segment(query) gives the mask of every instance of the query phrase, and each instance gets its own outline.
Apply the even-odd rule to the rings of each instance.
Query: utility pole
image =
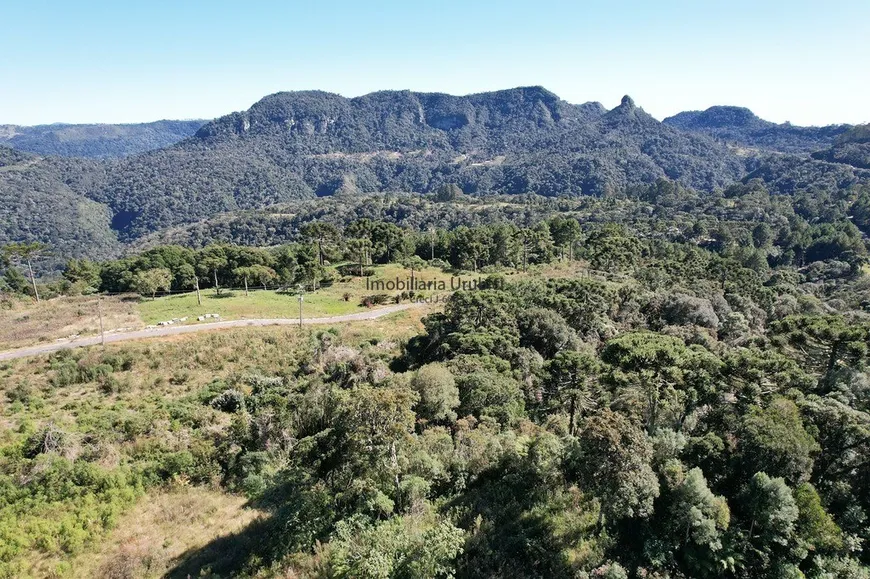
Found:
[[[198,304],[200,306],[202,306],[202,302],[198,277],[196,277],[195,280],[195,287]]]
[[[304,297],[302,293],[301,292],[298,296],[299,308],[299,327],[302,328],[303,322],[303,301]]]
[[[98,295],[98,301],[97,299],[99,322],[101,338],[101,344],[104,349],[105,347],[105,337],[103,320],[102,305],[101,306],[102,301],[101,296]]]

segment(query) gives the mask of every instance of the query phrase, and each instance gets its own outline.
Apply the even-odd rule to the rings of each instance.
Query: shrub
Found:
[[[55,387],[63,387],[73,385],[81,382],[81,377],[78,364],[75,360],[68,359],[56,364],[52,364],[53,373],[49,380],[51,385]]]
[[[188,382],[190,377],[189,372],[181,370],[182,371],[176,371],[173,375],[169,380],[169,383],[173,385],[182,385]]]
[[[111,366],[114,372],[128,371],[132,369],[134,364],[134,358],[131,352],[117,352],[119,353],[105,354],[102,356],[101,363]]]
[[[225,381],[217,379],[203,387],[197,394],[196,399],[203,404],[209,404],[222,392],[228,389],[229,387]]]
[[[114,372],[114,368],[111,364],[103,363],[99,363],[92,366],[88,364],[85,360],[80,360],[68,355],[63,356],[56,356],[52,361],[50,366],[53,373],[49,380],[52,386],[61,387],[91,382],[103,376],[107,376]]]
[[[109,375],[100,376],[97,381],[101,391],[106,394],[113,394],[123,392],[129,387],[129,383],[125,381],[121,381],[111,374]]]
[[[110,375],[113,373],[114,369],[110,364],[101,363],[94,366],[79,365],[82,379],[82,382],[91,382]]]
[[[28,458],[34,458],[41,454],[56,453],[61,455],[66,448],[69,442],[69,436],[52,423],[50,423],[41,430],[29,437],[24,446],[24,455]]]
[[[194,467],[195,460],[193,455],[188,451],[182,451],[165,454],[162,458],[158,470],[159,477],[164,480],[168,480],[179,475],[185,474]]]
[[[361,301],[361,305],[365,307],[371,307],[375,305],[382,305],[387,303],[393,298],[388,294],[372,294],[374,295],[364,296]]]
[[[255,393],[262,392],[271,388],[280,387],[284,385],[284,378],[279,376],[266,376],[258,373],[246,374],[241,378],[241,382],[251,387]]]
[[[242,492],[248,497],[257,497],[263,494],[267,487],[265,479],[260,474],[250,474],[244,478],[241,484]]]
[[[30,403],[34,395],[34,389],[29,383],[22,381],[6,392],[6,397],[10,403],[20,403],[26,405]]]
[[[348,263],[337,266],[336,269],[342,277],[355,277],[360,275],[360,264]],[[363,277],[369,277],[375,275],[375,271],[372,267],[363,266],[362,273]]]
[[[221,393],[211,401],[211,406],[214,408],[223,412],[234,413],[244,409],[245,406],[244,395],[241,391],[234,389],[227,389]]]

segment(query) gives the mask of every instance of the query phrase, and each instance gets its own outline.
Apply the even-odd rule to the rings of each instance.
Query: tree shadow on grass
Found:
[[[231,291],[224,290],[217,294],[213,293],[202,296],[208,299],[226,299],[236,297],[238,293]]]
[[[275,521],[270,517],[255,520],[239,532],[219,537],[202,547],[188,551],[180,556],[176,562],[175,567],[166,573],[165,577],[183,579],[190,577],[202,577],[223,578],[236,577],[259,562],[268,561],[271,542],[276,529]]]
[[[191,550],[179,557],[174,568],[164,576],[172,578],[203,577],[221,578],[235,577],[268,565],[289,553],[310,548],[317,539],[324,539],[328,536],[333,520],[332,506],[329,495],[323,487],[312,484],[312,480],[300,471],[288,470],[257,499],[251,501],[248,506],[268,512],[268,516],[254,521],[239,532],[217,538],[201,548]]]

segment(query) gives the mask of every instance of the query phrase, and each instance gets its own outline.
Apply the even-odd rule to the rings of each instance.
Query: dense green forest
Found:
[[[234,113],[205,124],[192,137],[174,145],[120,159],[100,160],[29,155],[0,147],[0,241],[39,241],[53,244],[65,256],[103,259],[119,255],[148,236],[223,218],[227,214],[262,211],[275,205],[294,208],[300,201],[328,197],[357,197],[390,192],[432,195],[451,184],[468,196],[529,195],[557,198],[618,197],[628,189],[664,178],[700,192],[715,193],[735,182],[760,177],[777,193],[824,188],[832,192],[869,179],[862,142],[840,140],[848,126],[810,129],[773,126],[771,140],[746,141],[693,128],[692,123],[658,122],[627,97],[610,112],[597,103],[570,104],[538,86],[459,97],[436,93],[379,92],[352,99],[317,91],[271,94],[243,112]],[[726,110],[709,123],[735,130],[765,122]],[[50,270],[61,262],[43,262]]]
[[[102,537],[143,493],[174,485],[208,486],[243,495],[269,516],[176,562],[170,576],[429,577],[868,578],[867,517],[870,512],[870,395],[867,364],[870,345],[870,278],[867,274],[870,188],[836,165],[804,159],[788,181],[757,177],[710,194],[664,180],[601,198],[555,199],[537,196],[475,200],[448,186],[427,197],[380,196],[307,207],[284,233],[249,226],[246,246],[223,243],[157,246],[118,260],[67,262],[62,280],[40,286],[55,293],[190,290],[193,284],[238,285],[245,277],[267,285],[328,284],[330,275],[365,276],[371,263],[404,263],[409,272],[425,264],[479,273],[484,281],[423,318],[421,330],[405,340],[378,334],[356,337],[335,329],[281,336],[253,333],[160,351],[143,346],[50,355],[36,363],[1,366],[0,382],[8,403],[0,467],[0,569],[15,577],[28,553],[78,554]],[[5,267],[6,293],[29,294],[22,248],[12,247]],[[547,273],[548,264],[575,262],[583,269],[567,277]],[[97,401],[70,414],[51,405],[74,405],[73,392]],[[114,559],[102,575],[123,577],[137,574]],[[828,183],[826,187],[801,187],[799,178]]]
[[[801,268],[834,260],[848,264],[852,273],[860,264],[865,236],[870,229],[870,187],[855,180],[831,184],[837,192],[795,190],[792,195],[777,194],[760,177],[713,194],[698,192],[665,180],[608,198],[554,199],[536,196],[468,198],[455,187],[445,186],[432,196],[389,195],[304,202],[282,212],[280,205],[270,213],[242,213],[146,239],[144,251],[126,258],[97,263],[81,258],[68,262],[64,274],[69,281],[87,281],[84,287],[113,292],[130,291],[132,278],[143,269],[168,268],[172,273],[172,290],[191,290],[196,280],[203,287],[212,287],[215,278],[239,281],[234,269],[263,265],[278,272],[272,283],[287,285],[299,284],[304,276],[322,275],[324,264],[358,260],[362,252],[366,264],[400,262],[411,257],[436,259],[456,269],[477,271],[551,261],[554,256],[573,255],[589,232],[616,223],[640,236],[720,250],[727,247],[745,253],[761,274],[780,265]],[[603,250],[588,259],[594,268],[605,270],[619,256]],[[16,268],[10,262],[6,272],[24,289]],[[565,221],[583,226],[568,232],[558,230]],[[760,247],[754,236],[763,236],[765,245]],[[317,240],[318,251],[313,255],[311,241]],[[70,263],[88,274],[69,270]],[[40,253],[51,256],[51,248]],[[319,274],[310,269],[313,262]]]
[[[859,125],[839,135],[830,148],[813,153],[813,158],[834,163],[841,163],[864,169],[870,169],[870,125]]]

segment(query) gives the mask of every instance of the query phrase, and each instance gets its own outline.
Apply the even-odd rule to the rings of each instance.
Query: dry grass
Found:
[[[176,566],[185,554],[201,549],[216,539],[237,533],[263,516],[262,512],[245,507],[246,502],[244,498],[206,489],[186,486],[182,484],[169,491],[157,492],[144,497],[135,508],[124,516],[115,530],[102,542],[97,550],[80,555],[71,561],[71,577],[101,577],[107,579],[133,579],[164,576]]]
[[[96,412],[122,409],[126,412],[139,412],[153,407],[157,402],[177,399],[197,391],[214,380],[254,370],[276,374],[295,366],[302,355],[300,349],[308,348],[308,335],[324,330],[329,326],[307,326],[300,331],[297,327],[270,326],[225,330],[108,345],[105,349],[95,346],[78,351],[83,363],[97,364],[103,356],[124,354],[133,360],[132,370],[114,374],[121,385],[115,392],[107,393],[95,382],[55,388],[49,382],[52,373],[48,368],[48,355],[0,363],[0,428],[0,439],[5,426],[11,431],[19,428],[24,419],[40,424],[53,420],[63,424]],[[350,344],[359,344],[375,339],[387,345],[397,354],[402,343],[422,331],[421,318],[439,306],[421,306],[376,319],[335,325]],[[6,393],[21,384],[27,384],[41,402],[22,414],[6,402]],[[167,434],[155,424],[151,435],[158,438]]]
[[[341,336],[349,343],[359,343],[375,339],[385,343],[391,343],[397,345],[423,332],[422,318],[440,307],[436,305],[426,305],[398,312],[373,320],[341,325]]]
[[[585,275],[590,272],[588,265],[585,261],[578,260],[570,261],[566,259],[563,261],[556,260],[550,263],[534,266],[529,273],[534,277],[554,278],[575,277]]]
[[[76,335],[91,335],[99,332],[99,319],[96,296],[73,296],[45,300],[38,304],[31,300],[17,300],[3,303],[8,305],[0,309],[0,350],[26,346],[41,342],[48,342]],[[102,298],[104,326],[107,331],[125,328],[135,329],[143,326],[137,307],[138,299],[113,296]]]

